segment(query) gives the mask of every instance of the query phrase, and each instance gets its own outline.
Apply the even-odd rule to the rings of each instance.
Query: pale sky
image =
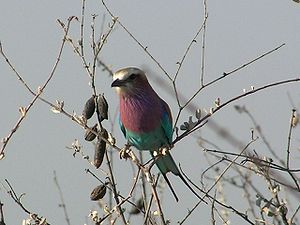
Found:
[[[283,1],[232,1],[220,1],[212,0],[207,3],[208,15],[206,37],[204,82],[208,82],[285,43],[284,47],[224,79],[201,92],[193,102],[197,108],[209,110],[214,104],[215,99],[219,97],[222,102],[243,93],[243,89],[250,90],[251,85],[255,88],[274,82],[299,77],[300,65],[300,26],[299,22],[300,5],[291,0]],[[5,149],[5,159],[0,162],[0,183],[5,185],[4,179],[8,179],[18,194],[26,193],[22,201],[29,210],[47,218],[50,224],[66,224],[62,208],[58,207],[60,203],[59,193],[53,180],[53,171],[55,171],[62,190],[69,215],[72,224],[92,224],[87,217],[90,210],[102,211],[95,202],[90,202],[89,195],[93,188],[99,184],[93,177],[84,172],[88,167],[104,181],[104,174],[96,170],[78,155],[73,159],[72,152],[67,149],[75,139],[79,139],[86,154],[93,156],[93,144],[83,141],[84,130],[64,115],[52,113],[47,105],[38,100]],[[81,16],[81,1],[59,1],[11,0],[2,2],[0,9],[0,38],[4,51],[22,77],[33,90],[37,90],[47,79],[55,62],[64,32],[56,21],[59,19],[65,22],[68,16]],[[177,62],[181,59],[186,49],[203,22],[203,1],[197,1],[128,1],[120,0],[106,3],[110,9],[134,36],[152,55],[173,78],[178,67]],[[300,93],[299,82],[269,89],[260,92],[229,105],[213,116],[214,122],[228,131],[238,140],[246,144],[250,139],[250,131],[253,125],[246,115],[237,113],[233,106],[237,104],[246,106],[257,120],[270,143],[280,157],[285,159],[290,115],[293,106],[289,100],[288,93],[297,109],[300,105]],[[120,25],[116,25],[100,54],[100,58],[114,71],[122,67],[133,66],[147,68],[148,79],[160,96],[167,101],[175,117],[179,109],[173,92],[168,92],[155,82],[157,76],[171,84],[160,68],[124,30]],[[92,95],[92,90],[89,86],[89,79],[80,59],[73,51],[71,46],[67,43],[53,78],[45,90],[43,97],[52,102],[63,99],[67,112],[81,114],[85,101]],[[0,87],[1,115],[0,138],[7,136],[19,118],[19,107],[28,105],[33,97],[18,80],[15,74],[1,56],[0,63]],[[204,126],[201,130],[179,142],[171,152],[175,160],[191,178],[199,184],[200,175],[208,166],[202,150],[198,145],[195,137],[200,135],[226,151],[231,152],[239,152],[238,148],[233,146],[213,131],[209,126]],[[180,93],[187,98],[191,97],[199,87],[199,80],[201,69],[202,34],[200,34],[186,58],[178,77],[177,87]],[[169,176],[179,197],[180,201],[176,203],[168,188],[164,191],[162,202],[166,218],[171,220],[171,225],[180,222],[197,201],[178,178],[170,174]],[[85,15],[85,47],[87,59],[91,60],[90,38],[91,34],[91,15],[96,13],[96,34],[98,38],[103,24],[104,32],[109,30],[108,24],[112,22],[109,15],[100,1],[87,1]],[[133,182],[132,166],[129,161],[121,160],[115,151],[113,161],[118,190],[125,196],[129,191]],[[98,68],[96,81],[97,91],[105,95],[109,104],[110,119],[113,119],[117,108],[117,96],[110,87],[111,79],[106,72]],[[28,217],[7,194],[4,188],[0,184],[0,199],[4,204],[5,224],[21,224],[22,220]],[[210,207],[201,204],[185,224],[210,224]],[[224,187],[228,202],[244,213],[247,209],[239,201],[243,192],[234,192],[229,185]],[[292,167],[298,167],[300,141],[299,128],[295,128],[292,143]],[[102,124],[116,136],[118,146],[122,147],[125,141],[117,126],[112,126],[112,121],[106,121]],[[71,26],[70,36],[76,43],[79,39],[80,23],[74,21]],[[268,153],[260,138],[251,148],[263,155]],[[179,119],[179,125],[188,120],[192,112],[185,110]],[[231,215],[232,224],[241,224],[245,223],[239,217]],[[131,224],[141,224],[142,216],[131,217]],[[266,191],[267,186],[261,186],[261,192]],[[211,185],[212,181],[207,180],[207,188]],[[130,206],[125,204],[126,209],[130,211]],[[108,203],[108,195],[104,201]]]

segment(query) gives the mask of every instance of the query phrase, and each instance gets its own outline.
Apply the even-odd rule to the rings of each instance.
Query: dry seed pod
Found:
[[[89,98],[85,104],[84,110],[83,110],[82,114],[87,120],[91,118],[93,115],[95,111],[95,103],[94,96],[91,96],[93,97]]]
[[[95,147],[94,161],[93,163],[96,168],[99,168],[101,165],[103,161],[104,156],[106,148],[106,142],[101,139],[98,139],[98,140]],[[108,134],[106,130],[106,129],[103,128],[103,129],[100,133],[101,136],[107,139],[108,138]]]
[[[140,213],[144,208],[144,202],[142,198],[141,198],[137,201],[136,206],[136,208],[134,205],[129,213],[130,214],[135,215]]]
[[[90,195],[90,199],[93,201],[96,201],[103,198],[105,196],[106,192],[106,185],[100,185],[96,187],[95,187],[91,193]]]
[[[98,97],[97,102],[99,114],[100,121],[102,122],[104,119],[108,119],[108,104],[103,94],[100,94]]]
[[[86,130],[85,134],[84,135],[84,139],[87,141],[92,141],[96,138],[96,134],[90,131],[91,130]],[[95,124],[91,129],[95,132],[97,132],[97,124]]]

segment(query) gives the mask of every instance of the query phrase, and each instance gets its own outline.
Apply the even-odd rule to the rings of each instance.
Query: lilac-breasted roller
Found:
[[[117,71],[113,76],[113,81],[111,86],[116,88],[117,94],[119,95],[120,113],[119,121],[120,123],[120,127],[129,144],[134,146],[139,150],[149,150],[153,158],[154,151],[156,151],[163,147],[167,147],[171,145],[173,132],[171,111],[166,102],[160,98],[150,85],[144,72],[137,68],[129,67]],[[200,198],[196,192],[190,187],[180,172],[170,153],[168,152],[156,159],[156,164],[164,177],[172,192],[178,202],[178,198],[165,173],[171,172],[182,179],[183,181],[196,196]]]

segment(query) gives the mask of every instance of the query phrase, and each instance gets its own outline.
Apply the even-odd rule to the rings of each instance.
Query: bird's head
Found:
[[[144,89],[150,87],[150,86],[147,79],[145,74],[141,69],[133,67],[127,67],[129,68],[124,68],[119,70],[113,74],[113,81],[110,87],[114,87],[119,95],[130,95],[143,90]]]

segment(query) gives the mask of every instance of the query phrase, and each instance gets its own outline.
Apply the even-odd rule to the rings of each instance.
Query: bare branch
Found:
[[[4,221],[4,215],[3,208],[3,204],[0,199],[0,225],[6,225]]]
[[[285,84],[299,82],[300,80],[300,78],[292,78],[294,79],[290,79],[272,83],[265,85],[253,90],[251,90],[238,96],[234,97],[215,108],[212,113],[209,113],[200,120],[195,125],[195,126],[192,130],[188,130],[186,131],[175,139],[172,144],[174,145],[175,144],[182,139],[191,133],[192,133],[202,127],[205,122],[214,114],[221,109],[229,104],[247,96],[263,90],[266,89],[273,87],[278,86]]]
[[[31,212],[25,207],[21,201],[22,196],[24,196],[24,194],[22,194],[19,196],[17,195],[9,181],[6,178],[5,181],[9,187],[8,193],[11,198],[15,201],[15,203],[21,207],[24,212],[28,214],[31,218],[32,219],[38,224],[42,224],[41,221],[44,221],[44,223],[43,224],[47,225],[51,225],[50,224],[46,222],[45,223],[45,218],[39,216],[35,213]]]
[[[65,202],[64,201],[63,193],[58,182],[57,175],[56,177],[56,173],[54,170],[54,182],[59,192],[61,202],[62,203],[58,205],[63,208],[64,213],[65,217],[65,219],[68,225],[71,225],[70,218],[69,218]]]
[[[0,155],[4,155],[4,151],[8,143],[13,135],[18,129],[25,118],[30,109],[32,108],[36,101],[42,94],[44,90],[53,77],[55,73],[59,63],[67,38],[68,33],[69,31],[70,25],[72,21],[76,17],[70,17],[68,20],[67,26],[63,28],[65,32],[64,35],[63,40],[60,47],[57,58],[54,64],[49,76],[45,82],[42,86],[38,88],[38,92],[33,95],[36,97],[34,97],[26,108],[22,108],[24,109],[22,113],[21,112],[21,116],[12,130],[4,139],[3,144],[0,151]],[[22,78],[17,72],[14,68],[11,63],[9,63],[8,59],[4,53],[1,44],[1,49],[0,53],[5,59],[8,63],[12,70],[14,71],[18,78],[31,93],[33,94],[33,93],[29,87]],[[62,21],[59,21],[60,25],[62,25]]]
[[[240,70],[255,62],[268,55],[278,50],[282,47],[285,46],[285,43],[282,44],[275,48],[265,53],[250,61],[237,68],[232,70],[233,71],[228,72],[224,72],[223,75],[223,76],[227,76]]]
[[[102,3],[106,10],[110,15],[113,19],[116,19],[118,24],[122,27],[131,38],[142,48],[145,52],[157,65],[164,73],[168,78],[171,82],[172,80],[172,79],[170,75],[168,73],[162,66],[154,56],[148,51],[148,47],[141,44],[141,42],[137,40],[137,39],[123,24],[118,17],[114,15],[110,9],[109,9],[104,1],[105,0],[101,0]]]

